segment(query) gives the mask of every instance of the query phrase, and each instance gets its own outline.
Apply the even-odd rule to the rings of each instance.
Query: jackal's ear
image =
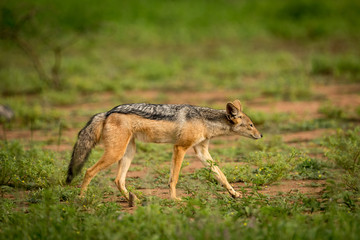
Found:
[[[226,111],[229,116],[232,117],[236,116],[238,115],[240,111],[233,103],[229,102],[230,103],[227,103],[226,107]]]
[[[238,110],[242,112],[242,106],[241,102],[237,99],[233,101],[234,106],[237,107]]]

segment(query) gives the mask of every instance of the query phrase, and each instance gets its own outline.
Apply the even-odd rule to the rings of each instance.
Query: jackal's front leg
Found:
[[[180,146],[174,146],[173,153],[172,161],[171,166],[171,170],[170,174],[169,183],[171,199],[178,200],[182,200],[176,196],[176,185],[178,181],[180,171],[181,167],[187,148]]]
[[[216,166],[214,161],[211,156],[208,150],[209,141],[207,140],[195,146],[194,149],[197,156],[206,167],[210,167],[211,169],[215,174],[215,176],[219,183],[220,183],[225,187],[232,197],[237,198],[241,196],[240,193],[236,192],[233,188],[229,183],[227,179],[218,166]]]

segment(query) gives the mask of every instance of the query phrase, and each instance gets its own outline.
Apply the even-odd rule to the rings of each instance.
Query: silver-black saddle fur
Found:
[[[197,119],[204,119],[214,121],[221,119],[226,119],[226,110],[219,110],[203,107],[196,106],[185,104],[159,104],[137,103],[134,104],[125,104],[117,106],[112,109],[106,113],[106,117],[114,113],[129,114],[134,114],[142,117],[148,119],[155,120],[159,120],[176,121],[179,117],[180,114],[184,114],[186,120]]]

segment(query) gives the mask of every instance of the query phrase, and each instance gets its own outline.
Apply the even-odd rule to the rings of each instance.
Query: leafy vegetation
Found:
[[[85,198],[78,198],[78,188],[62,186],[61,179],[66,161],[58,158],[59,163],[52,161],[53,153],[46,154],[36,149],[25,150],[16,142],[3,143],[1,157],[2,169],[11,170],[6,173],[15,177],[13,181],[2,182],[0,207],[1,215],[0,225],[2,236],[12,238],[22,238],[26,236],[36,236],[40,239],[74,239],[80,236],[86,239],[113,239],[117,238],[136,239],[140,237],[163,239],[206,238],[210,239],[227,236],[232,239],[241,234],[246,238],[252,239],[255,235],[262,239],[272,237],[282,239],[292,237],[306,239],[329,237],[347,237],[355,240],[359,224],[358,189],[345,187],[347,192],[340,197],[329,190],[320,200],[318,196],[313,197],[300,194],[288,194],[270,197],[259,192],[257,188],[242,188],[243,198],[233,199],[218,190],[222,189],[205,169],[184,176],[187,185],[179,184],[180,189],[184,189],[191,194],[179,203],[151,196],[143,197],[144,206],[140,206],[132,213],[124,213],[116,201],[104,201],[104,195],[113,194],[104,184],[92,183]],[[290,172],[296,173],[301,177],[313,179],[324,179],[329,172],[320,162],[294,154],[275,154],[283,145],[272,142],[263,146],[271,153],[261,152],[250,153],[248,162],[256,167],[248,168],[241,166],[224,167],[224,171],[232,182],[242,181],[246,177],[249,184],[259,185],[268,184],[291,176]],[[326,146],[342,145],[327,155],[330,159],[334,159],[355,178],[353,165],[348,162],[345,153],[357,153],[353,148],[360,133],[356,130],[345,133],[340,133],[325,139]],[[19,184],[15,185],[18,172],[13,170],[26,166],[21,173],[22,179]],[[36,183],[37,188],[31,188],[30,192],[20,192],[31,184]],[[22,193],[16,201],[3,197]],[[47,179],[45,185],[37,182],[43,175]],[[157,156],[157,150],[154,145],[152,155]],[[140,154],[149,150],[139,148]],[[337,196],[338,203],[330,199]],[[27,211],[16,210],[20,206]],[[30,164],[36,157],[36,164]],[[320,171],[323,176],[315,176]],[[341,169],[334,169],[340,173]],[[50,180],[56,176],[57,180]],[[7,166],[10,162],[12,168]]]
[[[56,50],[61,48],[61,64],[54,70],[58,79],[57,88],[80,92],[111,91],[120,92],[124,89],[137,89],[186,90],[200,88],[204,90],[218,88],[237,88],[254,90],[254,85],[248,79],[261,75],[268,86],[259,92],[266,95],[272,95],[288,100],[307,99],[313,96],[308,86],[312,83],[308,76],[329,74],[335,77],[355,80],[359,80],[359,62],[355,56],[359,49],[357,43],[359,21],[357,15],[360,5],[352,1],[342,1],[338,3],[329,3],[325,1],[314,2],[307,0],[283,2],[249,1],[242,2],[200,1],[195,2],[185,0],[175,3],[159,0],[149,3],[142,1],[132,1],[120,3],[112,0],[106,0],[100,8],[95,2],[83,1],[72,2],[35,0],[19,3],[11,1],[2,1],[1,8],[2,43],[1,48],[3,55],[0,89],[2,94],[12,95],[22,93],[46,92],[52,86],[38,78],[39,71],[31,67],[36,62],[42,63],[43,72],[50,72]],[[285,49],[290,48],[293,41],[302,49],[315,44],[314,51],[311,55],[305,52],[302,58],[297,57],[296,49],[284,52],[284,48],[274,48],[280,40],[285,42]],[[14,31],[29,47],[31,52],[37,55],[38,61],[22,50],[17,42],[8,37]],[[324,57],[322,50],[316,47],[320,43],[326,50],[334,47],[341,38],[341,48],[337,54]],[[312,61],[312,71],[307,71],[307,63]]]
[[[10,122],[1,118],[0,143],[0,239],[240,239],[313,239],[358,239],[360,231],[360,168],[359,159],[360,133],[359,126],[360,108],[341,104],[343,99],[334,99],[318,91],[318,87],[334,84],[352,84],[347,87],[356,104],[360,74],[359,48],[360,30],[360,3],[349,0],[335,2],[323,0],[271,1],[254,0],[240,1],[189,1],[140,0],[126,1],[106,0],[102,1],[34,0],[12,1],[0,1],[0,104],[9,106],[16,114]],[[70,186],[64,185],[66,169],[77,132],[91,115],[122,103],[151,101],[155,103],[187,101],[190,96],[195,96],[196,104],[223,109],[223,101],[242,99],[245,111],[265,136],[262,140],[220,138],[212,141],[211,154],[236,190],[242,194],[242,198],[232,199],[217,182],[209,168],[194,167],[195,157],[190,150],[184,161],[178,187],[182,202],[168,200],[168,183],[172,150],[168,145],[137,143],[137,152],[127,179],[127,188],[142,200],[142,204],[134,208],[129,208],[113,183],[116,166],[101,172],[93,179],[85,196],[80,198],[79,189],[85,169],[74,180]],[[263,105],[269,106],[280,101],[290,108],[301,101],[313,107],[315,101],[319,108],[283,112],[277,103],[272,109],[261,109]],[[94,149],[85,168],[94,164],[104,154],[100,146]],[[290,134],[308,131],[309,139],[289,138]],[[57,150],[44,150],[55,146]],[[327,136],[321,138],[317,131]]]
[[[344,170],[344,173],[338,176],[345,186],[350,189],[359,193],[360,189],[360,181],[358,177],[360,172],[360,128],[355,128],[357,129],[345,131],[339,130],[337,134],[334,136],[329,137],[325,139],[324,144],[327,148],[326,156],[331,160],[333,160],[340,168]]]
[[[337,78],[345,78],[354,81],[359,81],[360,68],[359,67],[360,65],[357,58],[352,56],[343,56],[345,57],[333,59],[328,57],[320,57],[312,59],[312,73],[318,75],[333,76]]]
[[[39,149],[33,148],[30,150],[24,150],[22,146],[17,142],[1,142],[0,159],[0,166],[1,172],[0,185],[5,185],[23,188],[40,188],[49,186],[54,184],[56,185],[60,183],[64,174],[64,165],[57,165],[55,161],[57,158],[55,154],[51,152],[45,152]],[[61,166],[62,171],[58,171]]]

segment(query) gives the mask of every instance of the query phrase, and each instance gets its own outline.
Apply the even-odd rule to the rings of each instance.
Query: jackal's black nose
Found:
[[[262,133],[261,135],[260,133],[261,139],[263,137]]]

